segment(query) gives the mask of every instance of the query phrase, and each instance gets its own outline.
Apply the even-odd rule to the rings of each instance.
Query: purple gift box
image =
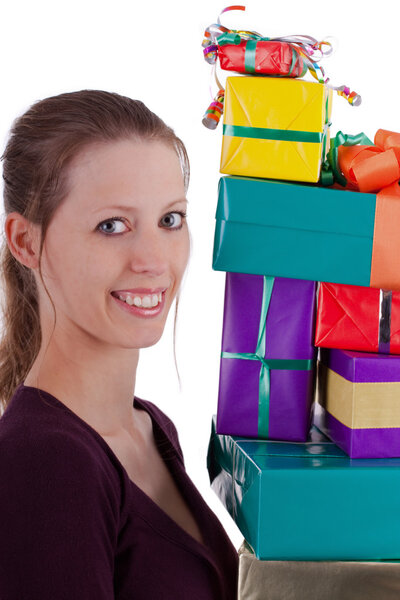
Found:
[[[391,458],[400,457],[400,356],[332,349],[321,349],[318,371],[317,401],[315,407],[314,424],[352,458]]]
[[[314,388],[315,349],[313,345],[316,297],[316,282],[285,278],[227,272],[226,277],[217,420],[217,433],[255,438],[295,441],[305,441],[309,432]]]

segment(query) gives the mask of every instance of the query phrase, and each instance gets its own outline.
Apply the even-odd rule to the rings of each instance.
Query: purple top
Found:
[[[218,519],[205,502],[186,472],[176,429],[171,420],[152,403],[135,397],[134,406],[148,412],[152,420],[154,437],[160,453],[197,521],[205,543],[200,543],[182,528],[130,479],[126,470],[101,435],[64,404],[47,392],[21,384],[16,390],[0,421],[0,597],[9,600],[70,600],[75,597],[84,600],[142,600],[146,599],[235,600],[237,592],[238,560],[237,553]]]
[[[400,355],[394,355],[362,352],[343,350],[334,348],[332,349],[320,348],[320,360],[331,369],[349,381],[356,383],[367,383],[365,382],[379,383],[400,382]]]

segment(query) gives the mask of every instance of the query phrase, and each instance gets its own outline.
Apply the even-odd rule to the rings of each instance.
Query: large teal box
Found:
[[[350,459],[345,453],[319,433],[308,443],[295,443],[247,439],[232,436],[216,434],[214,417],[207,459],[211,485],[233,518],[258,559],[275,560],[376,560],[400,558],[400,459]]]
[[[371,268],[375,215],[376,195],[328,188],[311,185],[232,176],[220,178],[213,255],[213,269],[223,271],[256,274],[366,286],[370,285]],[[400,288],[400,272],[393,275],[399,285],[391,285],[389,289]]]

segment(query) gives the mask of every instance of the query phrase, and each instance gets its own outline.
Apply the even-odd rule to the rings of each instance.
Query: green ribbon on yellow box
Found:
[[[301,131],[266,128],[246,126],[242,126],[223,124],[223,135],[238,137],[240,137],[284,141],[296,142],[319,143],[323,140],[324,132],[317,132]]]

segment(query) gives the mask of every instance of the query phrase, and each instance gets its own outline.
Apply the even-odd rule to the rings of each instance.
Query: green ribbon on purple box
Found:
[[[269,414],[270,392],[270,370],[311,370],[315,361],[312,359],[265,359],[266,345],[266,326],[268,311],[271,299],[275,277],[263,276],[263,292],[258,335],[257,344],[255,353],[242,353],[222,352],[220,357],[231,359],[258,360],[261,364],[259,380],[258,421],[258,436],[262,438],[268,438],[269,432]]]

